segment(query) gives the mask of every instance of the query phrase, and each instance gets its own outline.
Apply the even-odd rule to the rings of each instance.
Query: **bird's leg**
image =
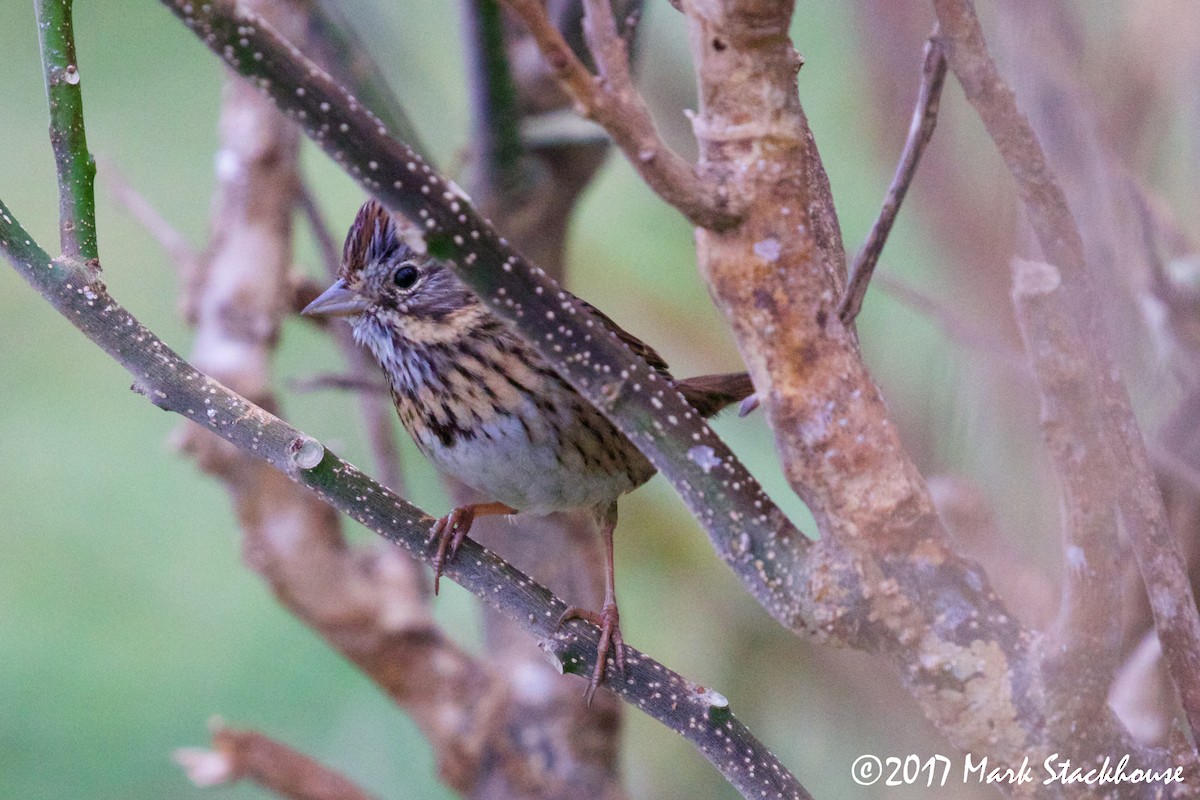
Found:
[[[503,515],[516,514],[517,510],[505,504],[497,502],[488,502],[455,507],[446,515],[437,520],[431,529],[429,542],[437,538],[438,546],[432,565],[435,573],[434,582],[434,594],[438,594],[440,579],[445,564],[452,559],[471,528],[476,517],[492,515]]]
[[[611,650],[617,671],[623,674],[625,667],[624,642],[619,626],[619,613],[615,596],[615,576],[613,536],[617,520],[615,501],[605,512],[602,518],[601,532],[604,546],[605,562],[605,598],[600,614],[575,606],[568,607],[558,619],[558,626],[571,619],[584,619],[599,627],[601,634],[597,649],[596,662],[585,696],[589,706],[596,690],[604,679],[608,657]]]

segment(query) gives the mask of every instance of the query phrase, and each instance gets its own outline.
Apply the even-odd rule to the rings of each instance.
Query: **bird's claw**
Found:
[[[560,627],[566,622],[572,619],[581,619],[589,622],[598,627],[601,633],[596,655],[596,662],[584,696],[589,707],[597,689],[604,680],[608,658],[611,651],[616,671],[623,675],[625,671],[625,658],[623,638],[619,626],[619,613],[616,604],[605,604],[600,613],[574,606],[568,607],[559,618],[556,627]]]
[[[474,521],[474,509],[470,506],[455,507],[446,515],[438,519],[431,528],[429,542],[438,541],[437,550],[432,562],[434,573],[434,595],[439,594],[440,580],[445,564],[454,558],[460,546],[465,539]]]

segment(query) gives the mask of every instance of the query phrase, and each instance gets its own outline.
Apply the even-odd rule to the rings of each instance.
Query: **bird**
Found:
[[[657,470],[635,445],[568,383],[525,339],[497,315],[442,261],[415,250],[404,238],[396,216],[373,198],[361,206],[346,237],[337,281],[304,308],[302,314],[344,317],[350,322],[355,340],[370,351],[384,372],[398,416],[420,452],[440,471],[456,478],[490,500],[456,507],[433,524],[429,541],[438,545],[432,561],[436,590],[445,564],[453,558],[476,518],[492,515],[543,515],[571,509],[590,509],[600,530],[605,554],[605,598],[599,613],[572,605],[559,617],[558,626],[576,617],[594,623],[601,631],[596,660],[585,695],[588,704],[604,679],[610,651],[617,671],[624,672],[625,660],[615,588],[613,544],[618,498],[649,480]],[[574,298],[606,324],[620,340],[676,388],[690,405],[707,418],[733,403],[752,398],[753,387],[746,372],[709,375],[675,381],[660,354],[585,301]]]

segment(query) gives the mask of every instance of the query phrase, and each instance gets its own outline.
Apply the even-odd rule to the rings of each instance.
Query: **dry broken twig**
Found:
[[[372,796],[344,776],[306,755],[257,731],[232,729],[217,723],[212,732],[212,749],[194,748],[179,748],[172,757],[186,772],[193,784],[202,788],[231,784],[243,780],[252,782],[269,791],[292,800],[375,800]]]

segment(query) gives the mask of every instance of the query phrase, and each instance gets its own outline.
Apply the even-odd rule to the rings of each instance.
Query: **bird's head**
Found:
[[[379,347],[431,344],[460,337],[482,322],[486,311],[478,299],[442,262],[415,251],[402,237],[395,216],[373,198],[361,207],[347,235],[338,280],[304,309],[304,315],[344,316],[353,325],[356,339],[369,347],[383,360]]]

